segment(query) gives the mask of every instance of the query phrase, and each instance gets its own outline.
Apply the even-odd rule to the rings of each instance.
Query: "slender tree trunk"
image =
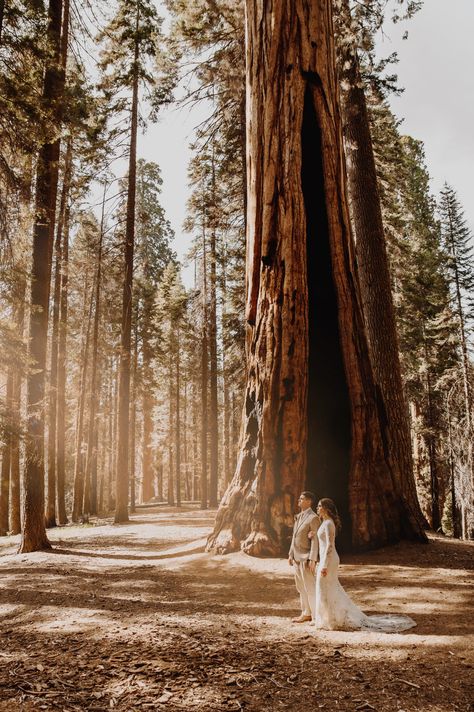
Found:
[[[157,497],[159,502],[164,502],[163,483],[163,460],[161,454],[157,467]]]
[[[135,513],[136,509],[136,435],[137,413],[137,402],[138,353],[138,304],[137,304],[135,320],[134,341],[132,367],[132,398],[131,407],[130,430],[130,513]]]
[[[92,475],[97,462],[97,452],[95,447],[97,424],[97,397],[99,389],[98,378],[98,352],[99,328],[101,315],[100,310],[102,278],[102,267],[103,241],[105,225],[105,206],[107,183],[104,183],[97,261],[97,270],[95,278],[94,317],[92,340],[91,367],[89,413],[87,448],[87,455],[85,469],[85,476],[83,513],[87,516],[91,514],[97,514],[97,481]]]
[[[21,366],[13,366],[13,384],[11,404],[12,432],[10,437],[11,449],[10,478],[10,530],[12,534],[19,534],[21,530],[21,491],[20,464],[21,398],[23,373]],[[15,323],[18,335],[23,338],[24,333],[26,286],[26,277],[21,273],[18,286],[17,305],[15,311]]]
[[[113,365],[113,360],[110,358],[108,365],[108,392],[107,399],[108,403],[107,414],[107,468],[106,470],[107,476],[106,480],[107,484],[107,501],[104,497],[104,506],[109,512],[112,508],[111,506],[112,484],[113,460],[113,454],[115,450],[114,445],[114,408]],[[105,506],[105,500],[107,503]]]
[[[84,318],[84,325],[83,342],[81,358],[81,374],[78,403],[76,425],[76,445],[75,458],[73,502],[72,521],[77,523],[83,514],[84,492],[84,461],[83,444],[84,416],[86,396],[87,375],[89,358],[90,338],[90,331],[94,298],[94,294],[92,293],[89,306],[87,318]],[[86,276],[84,295],[84,306],[86,309],[87,301],[88,280]]]
[[[198,467],[198,424],[197,419],[198,397],[197,399],[198,388],[196,383],[196,379],[194,379],[193,384],[192,411],[192,428],[193,438],[192,442],[193,452],[193,470],[192,493],[192,497],[193,501],[197,501],[200,495],[199,490],[199,481],[200,483]]]
[[[231,477],[230,463],[231,459],[230,454],[231,450],[230,437],[230,410],[229,381],[225,346],[223,346],[222,353],[223,392],[223,461],[224,483],[225,488],[228,487]],[[226,248],[224,244],[224,254],[222,262],[222,273],[221,277],[222,289],[222,327],[223,331],[227,317],[226,303],[227,305],[227,279]]]
[[[438,459],[435,435],[438,429],[437,418],[435,412],[435,406],[433,398],[433,389],[429,361],[428,347],[425,339],[424,343],[425,359],[427,365],[426,370],[426,390],[428,405],[427,415],[428,419],[428,433],[427,440],[429,459],[430,482],[431,504],[431,526],[437,532],[441,526],[441,516],[439,494],[439,487],[440,475],[438,465]]]
[[[56,450],[57,440],[57,400],[59,317],[61,288],[62,234],[70,181],[70,168],[67,163],[67,152],[66,150],[65,170],[59,210],[56,243],[56,256],[53,301],[53,318],[51,342],[51,366],[50,379],[48,439],[47,501],[46,505],[45,518],[46,527],[51,528],[56,526],[57,454]],[[64,0],[63,7],[62,33],[60,43],[60,65],[58,81],[58,95],[62,95],[64,91],[68,49],[69,27],[69,0]],[[58,170],[60,155],[60,142],[58,138],[52,146],[52,167],[53,175],[51,183],[54,188],[52,198],[54,212],[56,207],[56,196],[58,180]],[[59,101],[57,112],[57,125],[61,126],[63,114],[63,102]],[[54,225],[50,232],[54,235]]]
[[[118,387],[119,373],[117,368],[113,384],[113,400],[112,423],[112,466],[109,472],[108,506],[109,511],[115,508],[115,499],[114,494],[117,475],[117,455],[118,417]]]
[[[151,366],[152,352],[150,341],[148,325],[145,320],[151,319],[151,309],[147,301],[147,305],[144,309],[143,318],[145,322],[142,331],[142,361],[143,383],[142,398],[143,420],[142,461],[142,502],[150,501],[154,495],[153,479],[152,456],[152,446],[151,439],[153,427],[152,415],[154,403]],[[144,297],[147,300],[148,296]]]
[[[209,394],[210,398],[209,409],[209,466],[209,506],[213,508],[217,507],[218,501],[218,447],[219,443],[218,428],[218,389],[217,334],[217,298],[216,291],[217,287],[216,272],[217,259],[216,248],[216,194],[214,149],[213,147],[212,160],[212,201],[213,205],[212,226],[210,237],[210,261],[209,300]]]
[[[170,334],[169,345],[169,355],[168,372],[169,386],[168,397],[169,401],[168,424],[168,486],[167,491],[168,505],[175,505],[174,497],[173,466],[173,401],[173,380],[174,374],[173,367],[173,363],[172,334],[173,325],[170,320],[169,330]]]
[[[448,453],[450,480],[450,491],[452,514],[452,525],[453,537],[458,538],[461,536],[461,525],[457,500],[456,471],[453,454],[454,452],[454,447],[452,433],[452,425],[451,414],[449,404],[449,396],[448,394],[446,412],[447,416],[448,436]]]
[[[57,443],[56,447],[57,459],[56,463],[57,471],[56,476],[58,516],[58,524],[63,527],[67,522],[65,495],[65,483],[66,479],[65,464],[66,416],[66,371],[67,349],[68,305],[69,250],[70,205],[66,203],[64,221],[62,255],[61,277],[60,312],[59,324],[58,351],[57,407]],[[69,171],[69,180],[72,167],[72,139],[69,137],[66,158],[66,165]]]
[[[183,446],[183,456],[185,468],[185,499],[190,502],[192,493],[190,478],[189,457],[189,440],[188,417],[188,379],[184,378],[183,409],[183,425],[184,429]]]
[[[360,73],[357,50],[350,40],[351,26],[351,14],[348,0],[343,0],[339,21],[340,37],[338,57],[339,72],[342,86],[341,102],[351,214],[355,231],[357,260],[361,287],[362,300],[370,353],[376,384],[376,394],[384,445],[395,480],[395,486],[405,497],[405,507],[413,531],[423,538],[424,519],[419,506],[414,479],[408,408],[402,380],[399,356],[399,347],[385,237],[368,113],[363,83]]]
[[[44,517],[44,412],[45,378],[52,249],[53,245],[58,169],[57,165],[59,156],[56,148],[57,142],[42,144],[39,152],[36,181],[31,276],[29,339],[29,355],[32,366],[27,377],[27,423],[26,458],[24,478],[23,527],[20,552],[24,553],[51,548],[46,533]],[[50,0],[48,14],[48,28],[52,57],[46,68],[44,79],[42,100],[45,107],[60,103],[61,91],[64,85],[59,67],[62,11],[62,0]]]
[[[115,523],[128,522],[129,469],[130,385],[131,337],[132,305],[133,273],[135,228],[136,179],[137,147],[138,115],[138,87],[139,81],[138,70],[139,52],[140,48],[138,32],[139,20],[139,11],[137,8],[135,51],[133,67],[133,78],[131,120],[130,153],[129,160],[126,227],[124,254],[124,272],[121,337],[119,395],[118,439],[117,446],[117,474]]]
[[[176,336],[176,401],[176,425],[175,429],[176,471],[176,503],[179,508],[181,505],[181,441],[180,418],[180,337],[179,328],[178,326]]]
[[[57,456],[56,447],[57,441],[58,359],[60,304],[61,296],[63,231],[67,197],[69,187],[65,170],[61,195],[55,249],[55,271],[54,280],[51,346],[50,388],[49,399],[48,451],[47,488],[47,498],[45,518],[47,528],[56,527],[56,474]]]
[[[55,266],[53,308],[53,318],[51,340],[51,357],[49,402],[48,449],[47,490],[47,497],[45,518],[46,528],[56,527],[56,457],[57,393],[59,316],[60,302],[62,250],[62,239],[61,210],[57,231],[55,255]]]
[[[235,392],[236,391],[232,390],[231,397],[231,451],[232,463],[236,463],[236,457],[238,445],[238,439],[237,416],[237,408],[236,403]]]
[[[5,441],[2,450],[2,460],[0,472],[0,536],[6,535],[10,529],[9,522],[10,500],[10,483],[12,444],[11,432],[8,432],[5,437]],[[10,368],[7,376],[5,405],[7,413],[11,415],[12,409],[14,379],[13,368]]]
[[[202,262],[202,323],[201,346],[201,473],[200,486],[201,508],[206,510],[208,506],[208,481],[207,477],[208,463],[208,344],[207,321],[207,279],[206,272],[207,268],[205,223],[203,217],[202,236],[202,247],[203,251]]]
[[[402,492],[395,487],[395,478],[384,448],[383,431],[365,331],[345,187],[345,173],[333,37],[331,0],[298,0],[261,6],[253,0],[247,0],[247,148],[248,152],[247,267],[247,381],[237,470],[220,506],[208,547],[223,552],[240,548],[251,555],[279,555],[289,547],[297,495],[307,487],[334,499],[346,524],[345,543],[360,549],[383,545],[413,534]]]

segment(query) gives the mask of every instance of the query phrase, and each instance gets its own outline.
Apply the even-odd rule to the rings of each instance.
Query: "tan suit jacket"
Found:
[[[321,523],[319,518],[313,510],[310,508],[299,514],[296,518],[294,526],[292,540],[288,557],[297,562],[309,560],[317,562],[319,545],[318,542],[317,531]],[[308,535],[311,530],[314,534],[313,538],[309,540]]]

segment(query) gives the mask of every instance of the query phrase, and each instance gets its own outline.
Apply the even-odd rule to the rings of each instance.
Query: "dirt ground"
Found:
[[[0,538],[0,710],[123,711],[147,710],[250,711],[376,710],[380,712],[435,712],[472,709],[474,596],[473,591],[474,545],[433,536],[428,547],[406,543],[367,554],[342,558],[341,579],[348,592],[367,613],[400,612],[413,616],[418,627],[402,634],[376,634],[369,632],[318,632],[308,625],[291,624],[291,618],[299,609],[290,568],[285,560],[256,560],[239,553],[224,557],[209,556],[202,550],[214,513],[188,509],[163,508],[139,511],[127,525],[115,526],[108,520],[91,526],[70,526],[50,531],[53,552],[15,555],[19,537]]]

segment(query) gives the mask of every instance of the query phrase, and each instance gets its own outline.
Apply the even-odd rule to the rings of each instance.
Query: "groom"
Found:
[[[299,497],[298,504],[301,511],[295,520],[291,545],[289,552],[289,565],[294,567],[295,582],[297,590],[300,595],[301,607],[301,615],[292,619],[293,622],[302,623],[314,619],[315,605],[315,568],[318,555],[318,539],[316,533],[321,523],[319,518],[312,508],[315,503],[315,497],[313,493],[305,491]],[[313,538],[309,540],[308,535],[310,531],[313,532]]]

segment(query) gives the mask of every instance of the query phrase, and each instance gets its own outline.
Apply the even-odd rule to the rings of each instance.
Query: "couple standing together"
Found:
[[[400,632],[413,627],[417,624],[409,616],[393,615],[367,616],[359,609],[347,594],[339,582],[338,575],[339,558],[335,545],[336,536],[342,526],[335,503],[327,498],[321,499],[314,512],[315,495],[305,490],[299,497],[300,514],[296,517],[289,554],[289,564],[293,566],[297,591],[300,595],[301,607],[301,615],[292,621],[298,623],[311,622],[316,628],[326,630],[353,630],[362,629],[383,632]]]

